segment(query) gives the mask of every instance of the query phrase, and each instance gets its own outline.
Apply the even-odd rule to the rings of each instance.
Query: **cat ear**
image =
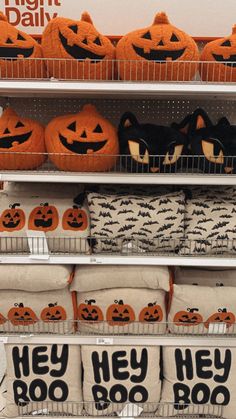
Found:
[[[127,112],[122,115],[119,126],[119,130],[122,129],[137,125],[139,125],[138,121],[136,117],[133,113],[129,112]]]
[[[226,127],[231,125],[229,121],[226,117],[223,117],[218,121],[217,126],[221,126],[224,127],[224,126]]]
[[[192,116],[189,129],[190,133],[194,133],[197,130],[203,128],[207,128],[212,127],[213,124],[212,123],[206,112],[203,109],[199,108],[195,110]]]
[[[192,118],[192,114],[188,114],[180,123],[175,123],[175,122],[171,124],[171,128],[175,129],[176,130],[185,135],[187,135],[189,131],[190,122]]]

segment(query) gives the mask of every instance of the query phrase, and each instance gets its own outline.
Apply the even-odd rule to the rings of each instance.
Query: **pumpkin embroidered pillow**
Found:
[[[216,348],[212,347],[208,348],[192,347],[163,347],[163,361],[164,377],[160,407],[158,411],[158,416],[170,417],[173,416],[181,416],[188,417],[188,415],[199,417],[215,417],[227,419],[235,419],[236,397],[235,373],[236,363],[236,352],[235,348]]]
[[[91,221],[91,235],[96,241],[94,248],[95,252],[143,252],[161,251],[162,252],[174,252],[178,250],[181,239],[184,235],[185,196],[183,192],[180,192],[159,196],[119,195],[104,195],[92,192],[87,194]]]
[[[160,377],[160,347],[124,346],[120,347],[116,346],[105,346],[101,347],[97,346],[82,346],[81,350],[84,373],[83,388],[83,392],[84,406],[86,413],[93,416],[98,415],[105,415],[119,412],[125,407],[126,403],[136,403],[143,408],[144,412],[154,412],[157,408],[158,403],[160,399],[161,386]]]
[[[171,333],[205,334],[212,333],[236,333],[236,287],[216,287],[188,285],[179,285],[173,284],[173,293],[170,306],[170,310],[168,316],[168,327]]]
[[[80,347],[77,345],[58,344],[48,345],[11,345],[6,345],[7,363],[7,392],[6,396],[7,402],[6,408],[3,413],[7,416],[12,417],[21,416],[26,413],[29,414],[34,410],[47,409],[48,413],[67,414],[78,416],[82,414],[82,405],[81,362]],[[20,413],[18,405],[21,401]]]
[[[50,21],[43,33],[42,40],[42,45],[44,57],[49,59],[47,62],[47,67],[50,75],[59,79],[104,80],[114,78],[114,67],[113,60],[115,56],[115,48],[107,37],[98,32],[94,26],[91,18],[87,12],[83,12],[80,21],[62,17],[58,17]],[[52,60],[53,57],[57,60]]]

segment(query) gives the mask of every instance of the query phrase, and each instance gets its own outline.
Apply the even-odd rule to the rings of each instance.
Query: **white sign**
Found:
[[[10,22],[22,30],[32,34],[41,34],[44,28],[51,19],[60,16],[66,17],[79,20],[82,12],[87,11],[90,13],[95,25],[100,32],[109,35],[121,35],[138,28],[149,26],[152,22],[156,13],[160,11],[165,11],[168,15],[171,22],[177,27],[184,30],[191,35],[197,37],[215,37],[224,36],[230,34],[232,26],[236,23],[236,0],[230,0],[194,0],[94,0],[1,0],[1,9],[7,16]]]
[[[49,259],[49,253],[46,235],[45,234],[44,232],[31,230],[27,230],[27,232],[28,244],[30,249],[31,255],[28,257],[32,259],[47,260]]]

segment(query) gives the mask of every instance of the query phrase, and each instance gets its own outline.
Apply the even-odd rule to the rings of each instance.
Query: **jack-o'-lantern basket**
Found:
[[[236,25],[234,25],[231,35],[224,38],[221,38],[207,43],[202,52],[201,57],[201,61],[203,61],[200,66],[200,73],[202,80],[206,81],[225,82],[236,82]]]
[[[59,79],[96,80],[101,80],[112,79],[114,76],[114,67],[113,60],[115,57],[115,48],[107,37],[98,32],[94,26],[91,18],[87,12],[81,15],[81,20],[77,21],[61,17],[58,17],[49,22],[42,36],[42,45],[44,57],[48,59],[47,64],[49,75]]]
[[[121,39],[118,43],[116,48],[117,68],[119,76],[122,80],[153,81],[187,81],[192,80],[198,69],[199,52],[195,42],[191,37],[181,30],[171,25],[166,14],[162,12],[156,15],[153,24],[148,27],[136,30],[125,35]]]
[[[19,30],[9,23],[8,24],[7,18],[4,14],[0,12],[0,79],[19,79],[17,78],[29,79],[33,78],[40,79],[45,77],[46,73],[44,63],[42,59],[43,55],[41,45],[29,35]]]
[[[116,130],[110,122],[101,115],[93,105],[87,103],[78,114],[62,116],[54,118],[47,126],[45,136],[46,147],[51,161],[61,170],[67,171],[86,172],[101,172],[110,170],[115,165],[119,151],[118,139]]]

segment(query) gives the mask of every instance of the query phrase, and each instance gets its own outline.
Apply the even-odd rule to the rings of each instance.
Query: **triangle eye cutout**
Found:
[[[231,47],[231,43],[230,40],[228,40],[224,41],[221,45],[222,46]]]
[[[24,124],[23,123],[19,121],[19,123],[18,121],[16,125],[15,128],[24,127]]]
[[[97,125],[93,132],[96,133],[102,133],[103,131],[100,125],[101,124],[97,124]]]
[[[75,121],[71,123],[67,128],[68,129],[74,132],[76,132],[76,122]]]
[[[99,37],[97,37],[94,41],[95,44],[101,46],[102,45]]]
[[[177,36],[173,33],[170,40],[172,42],[179,42],[179,40]]]
[[[6,128],[3,134],[9,134],[11,132],[7,129],[9,128]]]
[[[151,34],[149,31],[145,33],[142,37],[142,38],[151,40],[152,38],[151,39]]]
[[[17,40],[25,41],[25,38],[19,33],[18,32]]]
[[[13,41],[9,38],[7,38],[6,43],[9,44],[13,44]]]
[[[76,25],[73,25],[69,26],[69,28],[70,29],[76,34],[78,33],[78,26]]]
[[[81,138],[87,138],[87,135],[85,129],[81,135]]]

